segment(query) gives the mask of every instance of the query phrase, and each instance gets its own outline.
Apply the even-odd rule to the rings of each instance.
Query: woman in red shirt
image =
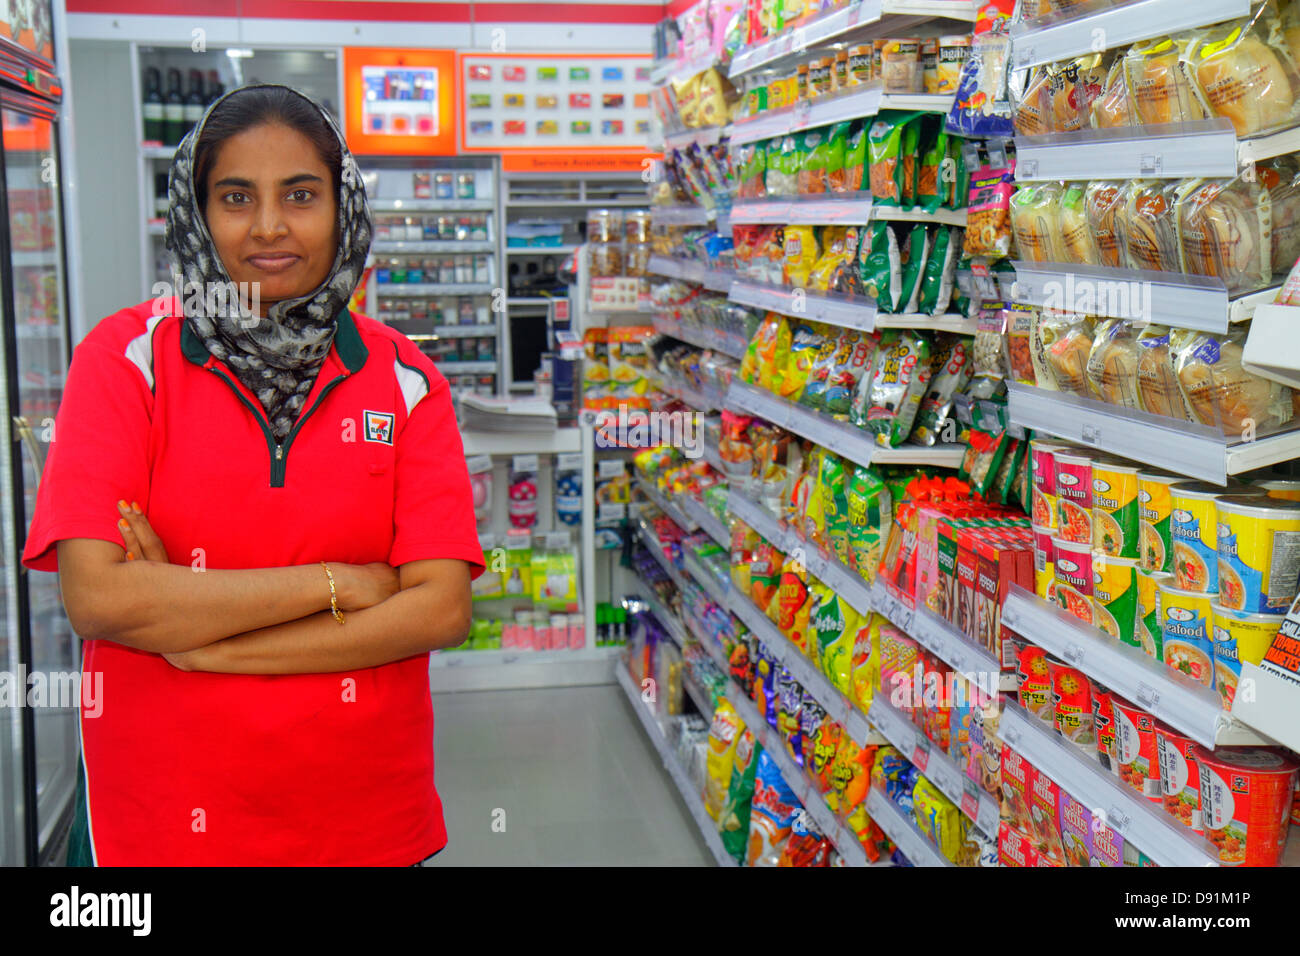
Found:
[[[82,710],[83,816],[73,832],[100,865],[411,865],[439,851],[447,842],[434,777],[429,651],[461,644],[469,630],[471,578],[482,571],[468,476],[446,381],[409,339],[347,308],[368,254],[372,230],[362,179],[332,118],[312,100],[286,87],[265,85],[237,89],[214,103],[179,147],[172,167],[166,241],[177,271],[173,291],[104,319],[76,349],[23,558],[32,568],[58,570],[68,619],[84,641],[84,673],[102,675],[103,707]]]

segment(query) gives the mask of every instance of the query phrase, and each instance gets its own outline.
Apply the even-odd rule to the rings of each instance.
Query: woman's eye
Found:
[[[225,195],[225,201],[230,204],[234,205],[243,204],[248,201],[248,195],[241,192],[233,192]]]
[[[310,200],[313,196],[312,191],[305,189],[297,189],[290,194],[290,198],[296,202],[305,202]]]

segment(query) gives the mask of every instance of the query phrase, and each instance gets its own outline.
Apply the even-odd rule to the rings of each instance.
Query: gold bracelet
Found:
[[[341,626],[345,622],[342,614],[337,605],[337,594],[335,584],[332,573],[325,562],[321,561],[320,563],[327,576],[330,590],[330,607],[332,615]]]

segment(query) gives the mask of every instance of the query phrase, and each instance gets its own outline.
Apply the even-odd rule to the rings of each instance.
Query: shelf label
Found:
[[[1153,708],[1158,705],[1160,698],[1159,692],[1154,688],[1144,682],[1139,681],[1136,689],[1135,696],[1138,702],[1143,706],[1149,708]]]
[[[1086,651],[1083,646],[1079,644],[1071,642],[1064,648],[1063,655],[1071,664],[1078,665],[1082,660]]]
[[[1020,728],[1014,724],[1004,725],[1001,730],[1001,736],[1005,742],[1014,748],[1018,748],[1022,740]]]
[[[1101,440],[1101,433],[1100,426],[1086,422],[1081,424],[1081,441],[1091,444],[1099,444]]]
[[[1038,160],[1034,159],[1022,159],[1018,165],[1017,172],[1020,179],[1030,179],[1035,178],[1038,174]]]
[[[998,803],[985,794],[980,801],[978,814],[975,818],[977,827],[988,836],[993,837],[997,834],[1000,818]]]
[[[964,814],[973,820],[977,819],[980,808],[979,790],[973,781],[965,780],[962,785],[962,793],[960,806]]]
[[[1105,822],[1106,826],[1127,837],[1129,828],[1132,822],[1128,814],[1117,805],[1113,805],[1106,811],[1106,818]]]
[[[927,738],[917,737],[912,756],[912,761],[922,773],[926,772],[929,763],[930,753],[930,743]]]
[[[1138,174],[1141,176],[1157,176],[1161,175],[1163,164],[1162,154],[1158,153],[1145,153],[1140,155],[1138,165]]]

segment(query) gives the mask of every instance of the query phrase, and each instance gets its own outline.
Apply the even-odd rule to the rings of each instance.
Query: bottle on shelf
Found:
[[[209,70],[207,76],[207,103],[209,104],[220,98],[225,92],[225,87],[221,82],[217,70]]]
[[[185,133],[185,104],[182,92],[182,83],[180,69],[170,67],[167,72],[168,80],[168,88],[164,106],[164,144],[171,146],[178,146]]]
[[[145,88],[143,100],[143,140],[163,143],[165,134],[164,123],[164,106],[161,88],[161,77],[159,69],[155,67],[148,67],[145,73]]]
[[[189,72],[189,90],[185,98],[184,109],[185,128],[187,132],[197,126],[203,116],[207,102],[204,96],[202,71],[192,68]]]

